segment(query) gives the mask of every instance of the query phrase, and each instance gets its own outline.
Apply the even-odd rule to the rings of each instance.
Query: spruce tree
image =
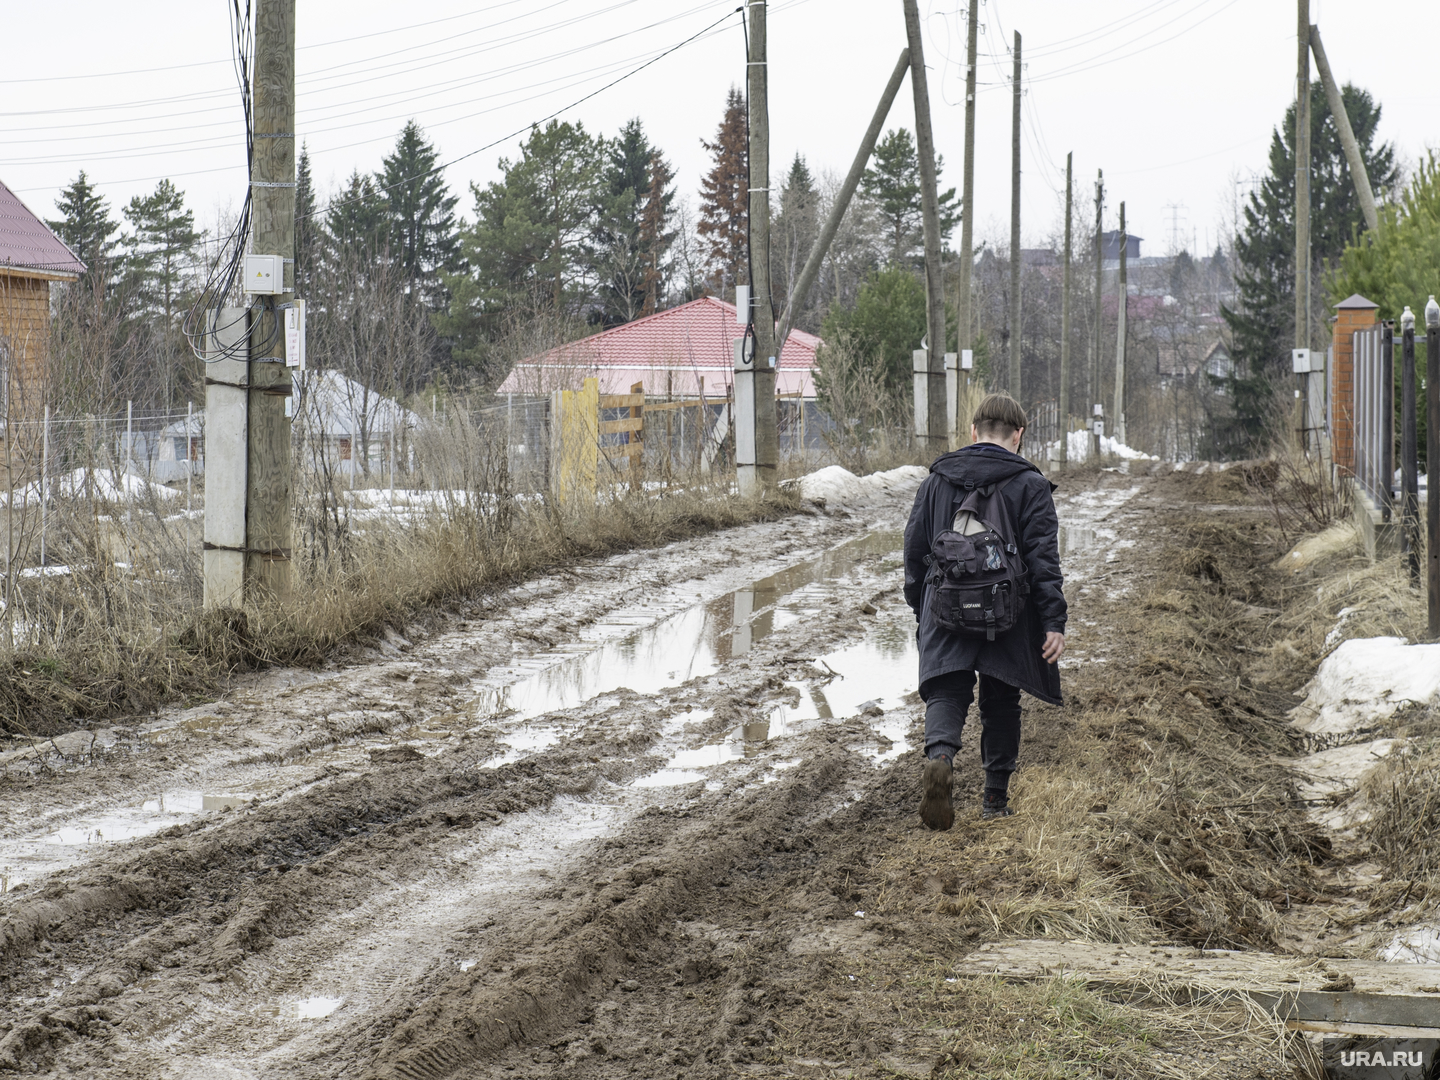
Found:
[[[819,229],[819,196],[813,177],[803,156],[797,152],[781,190],[778,210],[773,219],[771,252],[773,262],[772,279],[776,287],[776,310],[781,312],[790,300],[790,294],[818,235]],[[808,298],[798,297],[794,302],[796,316],[802,315],[808,306]]]
[[[1250,453],[1263,438],[1278,379],[1289,371],[1294,336],[1295,110],[1293,103],[1287,108],[1283,125],[1272,133],[1268,173],[1245,203],[1242,229],[1236,239],[1236,305],[1220,309],[1231,334],[1236,373],[1222,383],[1232,400],[1233,418],[1213,431],[1214,443],[1207,452],[1219,456]],[[1321,282],[1326,271],[1337,263],[1348,242],[1366,228],[1322,83],[1311,86],[1311,239],[1313,280]],[[1393,190],[1399,178],[1392,144],[1373,145],[1382,109],[1365,90],[1345,84],[1342,97],[1374,190],[1381,197]]]
[[[47,224],[87,267],[82,280],[95,284],[109,282],[116,243],[112,238],[120,226],[111,217],[107,202],[90,183],[83,168],[75,180],[63,190],[55,206],[62,216],[57,220],[47,220]]]
[[[193,212],[185,208],[183,194],[168,179],[160,181],[152,195],[134,197],[122,212],[133,231],[121,241],[127,249],[125,263],[126,279],[132,286],[134,295],[141,305],[163,315],[166,326],[172,324],[176,315],[185,272],[191,265],[202,234],[195,229]]]
[[[702,146],[711,154],[713,165],[702,181],[700,215],[696,229],[706,250],[711,290],[723,296],[732,296],[734,285],[748,283],[748,150],[745,100],[738,88],[732,86],[727,96],[724,113],[714,142],[702,141]]]
[[[372,177],[362,175],[356,169],[351,175],[325,214],[323,242],[326,260],[351,273],[361,272],[369,264],[389,256],[386,202],[377,194]]]
[[[296,297],[305,298],[310,295],[318,256],[320,225],[308,149],[303,142],[296,169],[295,260],[294,284]]]
[[[647,293],[647,280],[654,289],[661,287],[658,278],[651,281],[664,258],[665,221],[675,194],[670,189],[670,169],[646,135],[638,118],[630,120],[607,148],[602,199],[597,208],[597,223],[591,241],[591,256],[599,288],[600,319],[607,327],[631,320],[646,310],[655,310],[656,298]],[[658,159],[666,177],[657,196],[652,190],[655,177],[654,164]],[[649,233],[643,236],[648,216],[649,220]],[[651,206],[653,197],[660,200]]]
[[[669,227],[672,217],[672,205],[675,195],[673,187],[674,173],[659,151],[655,150],[650,158],[648,174],[649,182],[641,210],[638,244],[642,257],[644,269],[642,284],[644,299],[642,314],[654,314],[664,304],[669,251],[677,236],[677,231]]]
[[[401,131],[392,154],[384,158],[375,182],[385,202],[390,254],[397,263],[407,283],[409,297],[434,308],[443,307],[446,299],[442,275],[456,268],[459,240],[454,210],[459,198],[451,195],[441,173],[437,171],[438,153],[416,121],[410,120]]]
[[[890,262],[899,265],[917,265],[923,256],[923,215],[919,158],[914,139],[908,129],[889,130],[876,146],[873,166],[866,170],[861,180],[861,192],[875,204],[885,224]],[[959,219],[959,210],[954,187],[938,195],[941,244],[949,237]],[[943,156],[937,155],[936,162],[937,181],[943,169]]]

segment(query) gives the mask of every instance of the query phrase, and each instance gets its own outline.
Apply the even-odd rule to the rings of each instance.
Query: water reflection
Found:
[[[809,587],[845,575],[867,558],[897,551],[901,541],[900,533],[885,531],[870,534],[705,604],[697,604],[649,626],[600,645],[586,644],[549,653],[525,663],[540,668],[503,687],[480,683],[474,709],[477,718],[511,710],[520,721],[576,706],[601,694],[624,687],[646,696],[713,673],[727,660],[747,654],[754,645],[772,633],[822,609],[824,589],[806,591]],[[501,674],[512,675],[525,666]]]

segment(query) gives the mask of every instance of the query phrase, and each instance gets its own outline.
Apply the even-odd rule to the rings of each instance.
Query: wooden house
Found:
[[[6,186],[0,181],[0,368],[10,417],[40,412],[48,361],[52,283],[74,281],[85,269],[84,263]]]

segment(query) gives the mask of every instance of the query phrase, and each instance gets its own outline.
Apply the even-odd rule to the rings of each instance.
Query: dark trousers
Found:
[[[1010,776],[1016,769],[1021,733],[1020,689],[980,673],[978,677],[980,718],[982,725],[980,748],[987,788],[1005,790]],[[920,692],[926,703],[925,750],[927,758],[946,756],[953,761],[960,747],[962,733],[969,709],[975,698],[977,675],[974,671],[955,671],[927,680]]]

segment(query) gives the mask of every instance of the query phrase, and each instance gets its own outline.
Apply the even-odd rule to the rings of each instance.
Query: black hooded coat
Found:
[[[1041,652],[1046,632],[1065,632],[1067,615],[1058,554],[1058,520],[1052,496],[1055,487],[1032,463],[996,444],[979,443],[943,455],[930,466],[930,474],[919,488],[904,537],[905,599],[917,615],[921,695],[928,680],[953,671],[972,670],[1022,689],[1045,702],[1062,704],[1058,665],[1044,662]],[[977,487],[1009,481],[1000,492],[1010,514],[1020,551],[1029,573],[1030,595],[1019,624],[993,641],[964,638],[940,628],[924,611],[926,559],[935,536],[952,526],[955,514],[968,492],[965,484]]]

